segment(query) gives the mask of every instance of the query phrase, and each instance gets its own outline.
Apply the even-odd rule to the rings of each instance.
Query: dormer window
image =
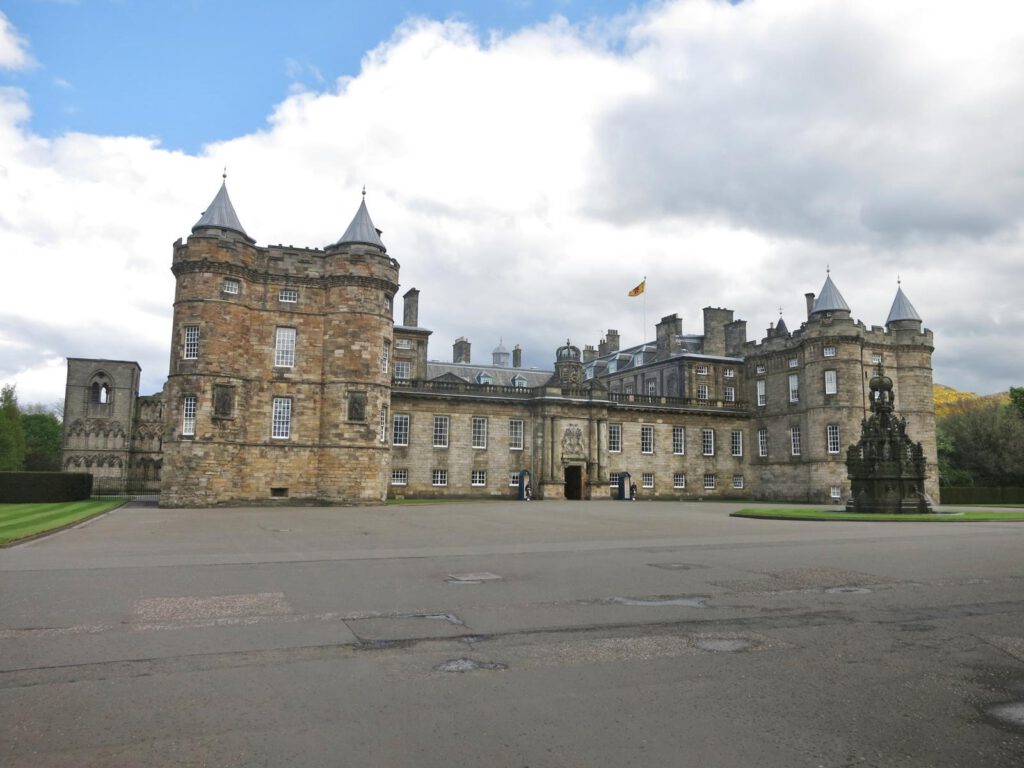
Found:
[[[515,387],[520,387],[525,388],[527,385],[527,381],[525,377],[519,375],[512,377],[512,385]]]
[[[485,385],[489,385],[493,383],[493,376],[485,372],[482,372],[477,375],[476,379],[478,384]]]

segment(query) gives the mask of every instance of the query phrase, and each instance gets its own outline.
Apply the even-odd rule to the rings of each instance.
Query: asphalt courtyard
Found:
[[[780,766],[1023,766],[1024,755],[1024,523],[915,524],[765,521],[727,517],[739,504],[545,501],[346,508],[183,510],[125,507],[63,533],[0,551],[0,766],[531,766]]]

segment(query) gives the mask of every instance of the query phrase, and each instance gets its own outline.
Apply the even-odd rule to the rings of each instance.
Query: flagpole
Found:
[[[646,336],[646,274],[643,279],[644,288],[643,295],[643,323],[641,335],[641,345],[645,344],[643,340]]]

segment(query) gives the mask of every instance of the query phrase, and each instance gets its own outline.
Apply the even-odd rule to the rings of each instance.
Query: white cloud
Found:
[[[274,108],[265,129],[207,147],[199,158],[165,150],[151,139],[70,134],[51,140],[33,135],[26,126],[27,95],[0,90],[0,249],[14,290],[0,314],[0,381],[18,380],[22,401],[53,401],[64,389],[55,355],[139,359],[147,392],[159,387],[166,372],[173,284],[170,243],[188,231],[217,190],[222,165],[229,167],[228,187],[242,223],[259,242],[321,246],[338,239],[355,211],[363,183],[372,217],[402,268],[402,286],[421,289],[420,322],[433,329],[432,358],[447,359],[455,336],[469,335],[476,360],[486,360],[497,342],[522,343],[528,364],[548,366],[567,335],[577,344],[596,343],[603,329],[618,328],[626,345],[640,341],[644,302],[624,295],[646,273],[647,338],[660,316],[679,311],[686,331],[699,332],[702,306],[730,306],[757,339],[782,310],[791,329],[805,316],[803,293],[821,289],[826,265],[857,316],[869,324],[884,323],[900,272],[905,290],[936,336],[936,379],[987,393],[1022,382],[1005,349],[1024,332],[1020,303],[1024,152],[1017,137],[1024,134],[1024,28],[1012,4],[846,3],[838,1],[727,4],[694,0],[653,5],[602,26],[578,29],[559,19],[509,36],[482,37],[462,23],[413,20],[365,57],[362,71],[322,93],[302,87]],[[292,62],[296,77],[309,66]]]
[[[0,69],[24,69],[32,64],[32,60],[28,52],[28,42],[18,34],[16,30],[4,13],[0,10]]]

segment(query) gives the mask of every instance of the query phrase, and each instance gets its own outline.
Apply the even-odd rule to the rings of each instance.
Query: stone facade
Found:
[[[154,486],[159,473],[160,502],[167,507],[262,503],[378,503],[389,497],[516,496],[520,478],[530,481],[535,497],[606,498],[615,495],[615,477],[627,472],[642,498],[750,498],[822,503],[842,500],[850,491],[843,456],[868,412],[868,372],[883,358],[911,436],[921,442],[928,469],[925,491],[938,498],[931,374],[932,337],[900,290],[885,328],[855,321],[829,276],[818,299],[808,293],[808,318],[792,333],[781,319],[759,342],[746,340],[746,323],[727,308],[705,307],[702,332],[686,334],[677,314],[661,318],[653,341],[622,350],[617,330],[582,351],[568,342],[555,353],[553,371],[522,370],[519,346],[510,354],[500,342],[489,365],[472,365],[469,339],[455,341],[452,364],[429,360],[430,330],[418,325],[419,291],[405,292],[401,325],[393,323],[399,264],[388,255],[363,203],[340,241],[323,249],[257,245],[240,226],[224,187],[186,240],[174,243],[172,267],[176,282],[169,376],[161,395],[137,398],[138,367],[133,363],[69,359],[65,462],[68,466],[133,467]],[[89,400],[101,374],[129,388],[104,405]]]

